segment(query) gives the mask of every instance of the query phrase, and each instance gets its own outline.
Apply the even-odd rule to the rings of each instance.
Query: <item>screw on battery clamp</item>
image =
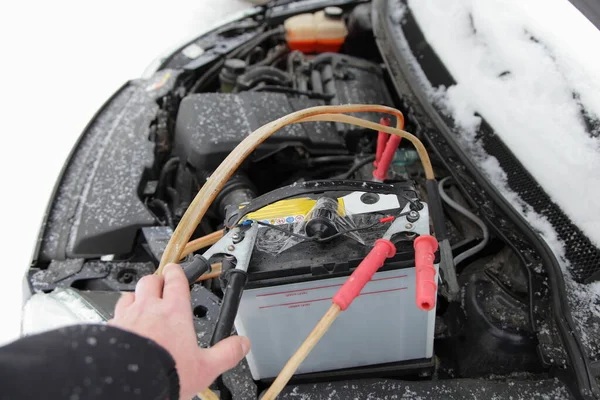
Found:
[[[244,234],[242,233],[237,232],[233,233],[231,237],[234,244],[238,244],[239,243],[243,240],[244,240]]]

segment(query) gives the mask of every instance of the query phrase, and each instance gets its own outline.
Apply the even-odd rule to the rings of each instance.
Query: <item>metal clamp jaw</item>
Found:
[[[421,203],[423,207],[420,211],[410,211],[410,204],[403,209],[403,213],[409,213],[406,215],[396,219],[384,234],[383,238],[389,240],[395,233],[412,232],[427,236],[430,232],[428,207],[426,203]],[[445,285],[440,288],[442,295],[451,301],[459,301],[460,288],[458,282],[456,272],[449,241],[445,239],[439,242],[440,266],[440,272],[442,275],[442,281]]]
[[[402,211],[403,216],[396,218],[384,234],[382,239],[390,240],[394,234],[406,232],[409,233],[415,233],[421,235],[425,235],[430,233],[428,209],[426,203],[421,203],[423,207],[420,211],[411,210],[410,205],[408,203]]]
[[[208,260],[213,256],[219,254],[227,256],[233,256],[236,260],[236,269],[247,272],[250,260],[256,241],[258,233],[258,224],[254,221],[249,227],[243,226],[238,226],[232,229],[204,253],[203,257]]]
[[[202,258],[207,261],[215,255],[224,255],[221,277],[225,277],[227,282],[223,289],[223,298],[216,323],[211,337],[210,344],[212,346],[231,335],[244,288],[247,281],[247,272],[252,254],[258,235],[258,224],[254,221],[250,226],[244,225],[234,227],[216,243],[203,253]],[[231,398],[230,390],[224,384],[222,377],[218,377],[216,382],[221,392],[221,398]],[[227,258],[235,258],[235,267],[226,270],[225,266]]]

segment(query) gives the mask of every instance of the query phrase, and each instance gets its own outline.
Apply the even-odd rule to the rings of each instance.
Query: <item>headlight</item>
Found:
[[[39,293],[32,296],[26,303],[23,310],[22,325],[22,335],[29,335],[76,324],[87,323],[101,323],[107,320],[106,316],[95,307],[76,290],[70,289],[58,289],[48,294]],[[118,292],[116,296],[118,299]]]

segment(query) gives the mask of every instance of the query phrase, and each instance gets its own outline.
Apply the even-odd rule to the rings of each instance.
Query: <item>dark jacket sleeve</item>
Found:
[[[34,398],[82,400],[87,399],[153,399],[162,400],[179,398],[179,381],[174,361],[166,350],[151,340],[117,328],[101,325],[77,325],[23,338],[0,348],[0,400],[36,399]]]

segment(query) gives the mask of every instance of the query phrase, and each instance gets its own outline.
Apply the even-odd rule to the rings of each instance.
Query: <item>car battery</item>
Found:
[[[340,214],[356,226],[370,227],[357,232],[360,238],[344,235],[325,242],[299,242],[288,248],[280,246],[277,252],[270,245],[279,241],[284,234],[264,226],[260,228],[248,270],[249,280],[243,295],[235,322],[237,333],[251,339],[252,347],[247,359],[254,380],[268,380],[276,376],[332,304],[332,297],[371,249],[374,242],[384,234],[390,224],[372,224],[385,216],[400,216],[418,205],[418,220],[406,224],[410,231],[397,233],[391,239],[397,249],[396,255],[387,260],[348,309],[342,313],[298,369],[297,374],[304,374],[433,358],[435,310],[425,311],[417,307],[415,300],[416,292],[413,241],[416,236],[430,234],[428,207],[423,201],[406,200],[416,197],[416,192],[407,185],[400,189],[398,194],[379,194],[360,192],[352,192],[338,198]],[[249,219],[267,221],[271,224],[292,227],[307,217],[309,208],[319,198],[303,198],[279,202],[248,216]]]

